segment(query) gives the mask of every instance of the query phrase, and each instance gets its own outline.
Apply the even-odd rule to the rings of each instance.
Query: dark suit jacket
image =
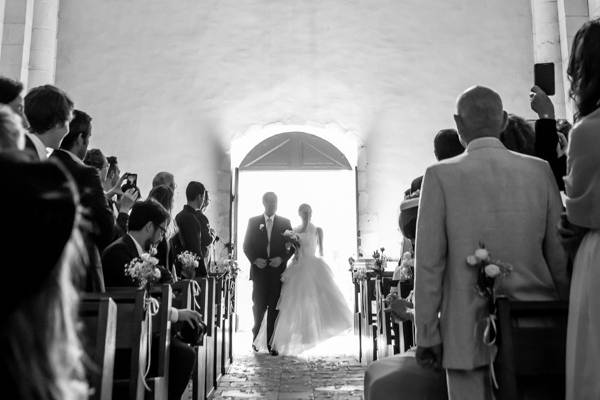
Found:
[[[98,172],[95,168],[86,165],[73,159],[70,154],[62,150],[55,150],[49,158],[59,161],[69,172],[73,177],[79,191],[81,205],[89,211],[89,218],[93,225],[93,235],[95,243],[101,252],[114,239],[114,234],[115,220],[104,193]]]
[[[182,211],[176,215],[175,219],[178,229],[178,233],[176,239],[181,243],[177,246],[173,246],[175,251],[189,251],[194,253],[200,257],[200,261],[197,275],[202,276],[207,276],[207,271],[203,261],[204,252],[202,244],[202,232],[203,228],[200,220],[196,214],[196,210],[188,205],[185,205]],[[178,254],[174,254],[175,258]]]
[[[102,266],[105,283],[106,287],[117,286],[136,287],[136,283],[131,278],[125,274],[125,267],[130,261],[139,256],[133,239],[129,235],[125,235],[108,246],[104,251],[102,255]]]
[[[29,136],[25,134],[25,147],[24,151],[26,151],[32,159],[32,161],[40,161],[37,151],[33,142]]]
[[[276,269],[279,274],[284,272],[291,253],[286,249],[285,245],[286,241],[282,234],[287,230],[292,230],[291,225],[288,219],[275,215],[272,228],[270,248],[270,258],[267,252],[268,238],[264,215],[260,215],[252,218],[249,220],[243,246],[243,250],[251,264],[250,279],[252,280],[263,271],[253,264],[254,260],[261,258],[267,259],[277,257],[281,257],[283,261],[280,267]],[[272,270],[268,265],[267,269]]]
[[[558,137],[556,127],[556,120],[552,119],[538,119],[535,123],[535,155],[540,158],[545,160],[549,163],[558,186],[559,190],[564,191],[565,187],[563,178],[566,174],[566,156],[559,158],[557,156],[556,150],[558,142]]]

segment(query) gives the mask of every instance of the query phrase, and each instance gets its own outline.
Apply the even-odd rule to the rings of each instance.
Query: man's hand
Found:
[[[271,267],[275,268],[279,267],[282,263],[283,261],[281,257],[273,257],[275,258],[271,258],[269,264]]]
[[[417,362],[421,367],[438,370],[442,368],[442,344],[438,344],[431,347],[426,347],[418,346],[416,352],[415,357]]]
[[[386,308],[385,311],[390,311],[395,319],[402,321],[414,321],[414,306],[411,302],[401,298],[390,298],[390,304],[389,308]]]
[[[266,260],[262,258],[258,258],[254,261],[254,265],[255,265],[260,269],[264,269],[267,265],[267,260]]]
[[[140,193],[134,188],[131,188],[124,192],[119,202],[119,212],[128,214],[131,209],[139,197]]]
[[[537,86],[533,86],[531,90],[530,97],[530,105],[532,110],[537,113],[539,119],[555,119],[555,113],[553,103],[543,90]]]
[[[202,321],[202,317],[201,314],[196,311],[189,309],[180,309],[182,310],[178,310],[178,322],[180,321],[184,321],[186,322],[193,328],[200,325]]]

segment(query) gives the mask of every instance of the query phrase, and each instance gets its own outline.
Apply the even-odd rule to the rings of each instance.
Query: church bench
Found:
[[[223,373],[222,369],[223,359],[223,348],[224,344],[223,339],[223,327],[225,279],[223,273],[212,277],[214,281],[214,349],[213,356],[214,354],[213,377],[215,390],[218,386],[218,383],[221,378]]]
[[[199,307],[197,311],[201,313],[203,321],[207,328],[206,335],[203,337],[201,346],[196,346],[197,362],[192,377],[192,394],[193,400],[202,400],[206,399],[214,393],[212,366],[211,362],[212,358],[213,340],[210,320],[212,315],[212,311],[209,312],[212,306],[212,292],[209,293],[209,289],[210,283],[208,278],[195,278],[194,280],[198,283],[200,290],[195,299]]]
[[[114,301],[109,298],[103,298],[101,299],[90,299],[82,301],[79,307],[79,316],[83,325],[83,340],[86,352],[91,359],[93,364],[89,366],[86,372],[93,393],[90,397],[91,400],[109,400],[112,398],[113,380],[113,373],[115,354],[116,337],[117,315],[117,307]]]
[[[233,349],[232,347],[234,318],[233,311],[233,302],[235,299],[234,293],[235,289],[235,280],[232,276],[227,275],[225,283],[224,302],[223,327],[222,331],[223,333],[222,373],[225,374],[228,372],[230,366],[233,361]]]
[[[172,304],[174,308],[181,309],[193,309],[193,288],[191,280],[179,280],[179,281],[172,283],[171,286],[173,294],[173,299]]]
[[[144,388],[142,378],[142,369],[147,363],[147,317],[145,299],[145,290],[130,289],[126,291],[99,293],[89,293],[82,296],[82,307],[87,302],[97,302],[110,297],[116,305],[117,314],[115,348],[114,371],[112,399],[119,399],[140,400],[144,399]]]
[[[499,388],[497,395],[498,400],[519,399],[523,398],[564,399],[565,393],[565,367],[568,303],[564,301],[549,301],[523,302],[511,301],[503,297],[497,299],[498,325],[498,354],[495,364],[495,369],[498,380]]]
[[[152,324],[152,332],[153,336],[152,347],[152,353],[150,369],[146,381],[151,389],[151,393],[146,393],[146,398],[150,398],[156,400],[168,400],[169,368],[171,333],[170,311],[172,304],[172,289],[170,284],[163,284],[152,289],[150,295],[159,301],[159,306],[158,313],[153,317]]]

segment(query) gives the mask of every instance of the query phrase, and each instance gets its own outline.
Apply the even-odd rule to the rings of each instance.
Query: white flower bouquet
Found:
[[[181,272],[184,277],[191,278],[195,276],[195,271],[199,266],[199,260],[200,260],[199,256],[194,253],[190,251],[183,251],[177,256],[177,260],[181,265]]]
[[[296,232],[292,230],[286,230],[282,235],[286,240],[286,247],[288,250],[292,247],[297,250],[300,248],[300,237],[297,232]]]
[[[405,252],[402,257],[400,264],[395,270],[393,275],[392,280],[396,280],[402,282],[411,281],[414,277],[414,260],[413,256],[411,252]]]
[[[508,275],[512,270],[512,266],[509,264],[491,258],[490,254],[483,243],[480,243],[474,254],[470,255],[466,258],[467,265],[478,269],[478,276],[476,289],[481,296],[489,298],[492,301],[494,301],[496,285],[496,279]]]
[[[125,274],[131,278],[138,284],[140,288],[144,288],[149,289],[152,284],[159,281],[161,277],[161,272],[158,266],[158,259],[153,256],[157,253],[155,249],[151,249],[149,253],[144,253],[139,257],[135,258],[127,264],[125,266]]]

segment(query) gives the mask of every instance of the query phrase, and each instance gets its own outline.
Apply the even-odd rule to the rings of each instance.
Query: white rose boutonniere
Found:
[[[265,227],[265,226],[262,222],[259,226],[259,230],[263,231]]]

